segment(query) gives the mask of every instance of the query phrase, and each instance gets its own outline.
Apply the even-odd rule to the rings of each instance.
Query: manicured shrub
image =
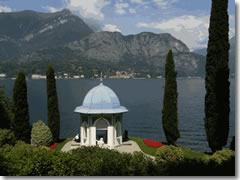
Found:
[[[16,141],[15,137],[14,132],[13,132],[10,130],[4,129],[0,129],[0,147],[1,147],[6,144],[13,145],[14,145]]]
[[[124,168],[124,162],[120,153],[119,152],[107,149],[104,149],[96,147],[84,147],[73,150],[72,153],[75,156],[81,156],[81,160],[80,161],[87,165],[87,167],[84,173],[88,173],[90,175],[119,175],[123,172],[120,171]],[[89,170],[87,169],[90,168]]]
[[[151,159],[146,156],[141,152],[134,152],[133,155],[130,156],[130,161],[128,165],[126,166],[128,175],[135,176],[142,176],[153,175],[154,173],[154,169],[152,169],[154,165],[152,164],[154,164]]]
[[[38,121],[37,122],[33,124],[31,135],[31,144],[38,147],[41,146],[47,146],[51,145],[51,144],[53,140],[52,141],[52,136],[51,132],[49,128],[43,121],[40,120]]]
[[[36,176],[49,175],[50,170],[52,170],[52,162],[54,151],[50,151],[37,148],[33,147],[32,145],[26,144],[22,141],[17,141],[16,145],[14,147],[10,148],[8,147],[0,148],[0,154],[2,154],[1,151],[5,152],[3,156],[4,159],[8,160],[4,162],[4,166],[6,170],[5,175],[18,176]]]
[[[171,145],[166,145],[164,146],[159,148],[156,153],[156,163],[158,164],[160,172],[159,173],[163,175],[170,175],[175,172],[173,171],[175,170],[180,166],[184,159],[184,154],[182,150],[178,147]]]
[[[159,163],[174,163],[178,164],[182,162],[184,159],[184,154],[182,150],[181,149],[181,148],[171,145],[166,145],[162,147],[157,150],[156,155],[156,161]]]
[[[227,162],[234,160],[235,156],[235,155],[234,151],[230,150],[218,150],[220,151],[216,151],[213,155],[208,158],[208,163],[217,166],[215,165],[220,165]]]
[[[69,153],[48,150],[48,149],[37,148],[22,141],[17,141],[16,145],[12,146],[7,144],[0,148],[0,160],[3,160],[0,164],[0,171],[1,175],[22,176],[108,176],[141,176],[145,175],[149,176],[154,175],[175,175],[173,176],[184,175],[234,175],[234,164],[233,155],[231,151],[221,152],[217,152],[211,157],[216,160],[216,156],[220,156],[221,161],[221,165],[218,165],[217,161],[211,161],[216,164],[214,166],[210,163],[205,163],[200,159],[183,158],[177,147],[172,148],[168,148],[171,153],[166,157],[162,156],[160,157],[165,160],[157,163],[144,155],[143,153],[137,152],[133,154],[121,153],[112,150],[95,147],[83,147],[73,150]],[[165,146],[159,149],[166,149],[165,153],[167,152],[167,146]],[[177,157],[169,157],[174,156],[178,153]],[[212,156],[206,155],[207,158]],[[163,154],[164,152],[159,153]]]

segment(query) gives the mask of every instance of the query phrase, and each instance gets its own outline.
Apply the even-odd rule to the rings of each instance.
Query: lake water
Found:
[[[128,113],[124,114],[123,129],[128,129],[130,136],[150,139],[162,141],[166,141],[162,126],[161,113],[163,102],[163,88],[165,80],[161,79],[105,79],[104,84],[109,87],[118,95],[121,105],[125,106],[129,111]],[[204,79],[178,79],[178,107],[179,127],[181,138],[178,139],[177,144],[186,146],[197,151],[210,151],[206,138],[204,126],[204,104],[205,90]],[[57,87],[59,103],[59,107],[61,118],[61,131],[60,136],[61,138],[72,137],[79,133],[80,122],[79,115],[73,112],[76,106],[81,105],[86,94],[90,89],[99,84],[99,80],[81,79],[71,79],[65,80],[57,80]],[[28,98],[30,113],[31,123],[41,120],[47,123],[47,110],[46,87],[46,80],[27,80],[28,90]],[[229,145],[232,138],[235,134],[235,80],[231,78],[231,96],[230,101],[231,105],[230,120],[230,130],[227,148]],[[14,83],[14,80],[0,80],[0,85],[5,85],[5,93],[10,97],[12,97],[12,91]]]

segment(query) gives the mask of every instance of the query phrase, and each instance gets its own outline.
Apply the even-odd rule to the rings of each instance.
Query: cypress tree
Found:
[[[56,83],[53,66],[49,64],[48,69],[46,74],[47,78],[47,91],[48,109],[48,125],[52,133],[53,139],[54,142],[58,141],[60,132],[60,118],[58,106],[58,101],[56,87]]]
[[[229,79],[229,68],[228,64],[229,58],[229,38],[228,34],[229,30],[228,13],[227,11],[228,7],[228,0],[212,0],[212,4],[210,20],[209,35],[206,62],[206,69],[205,86],[206,90],[205,103],[205,128],[208,142],[209,146],[213,152],[220,150],[226,145],[229,131],[229,114],[230,110],[229,103],[229,88],[230,84]]]
[[[14,85],[13,94],[13,130],[15,133],[16,139],[19,140],[25,141],[26,143],[30,143],[31,127],[29,121],[30,118],[29,117],[28,102],[27,97],[27,86],[24,72],[19,72]]]
[[[165,66],[165,79],[164,96],[162,114],[162,119],[163,127],[165,134],[167,140],[169,144],[175,144],[176,140],[180,137],[180,134],[178,128],[177,106],[177,100],[178,96],[177,89],[177,84],[176,79],[177,73],[175,70],[175,66],[172,52],[171,49],[168,53]]]

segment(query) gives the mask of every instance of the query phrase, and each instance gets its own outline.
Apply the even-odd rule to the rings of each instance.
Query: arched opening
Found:
[[[116,133],[117,131],[116,136],[118,137],[122,135],[121,130],[121,124],[118,122],[116,125]]]
[[[96,140],[98,140],[99,142],[100,138],[103,138],[105,144],[109,143],[108,142],[108,135],[107,131],[109,124],[107,120],[103,118],[98,119],[95,123],[96,131]]]

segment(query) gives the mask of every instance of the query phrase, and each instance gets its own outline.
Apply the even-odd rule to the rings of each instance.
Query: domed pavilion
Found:
[[[120,105],[120,102],[117,96],[113,90],[103,84],[102,79],[99,85],[93,88],[87,93],[81,106],[75,108],[74,112],[80,114],[80,144],[86,146],[94,146],[99,145],[100,139],[102,143],[104,142],[103,146],[111,149],[118,145],[122,144],[122,123],[123,113],[129,112],[126,108]]]

